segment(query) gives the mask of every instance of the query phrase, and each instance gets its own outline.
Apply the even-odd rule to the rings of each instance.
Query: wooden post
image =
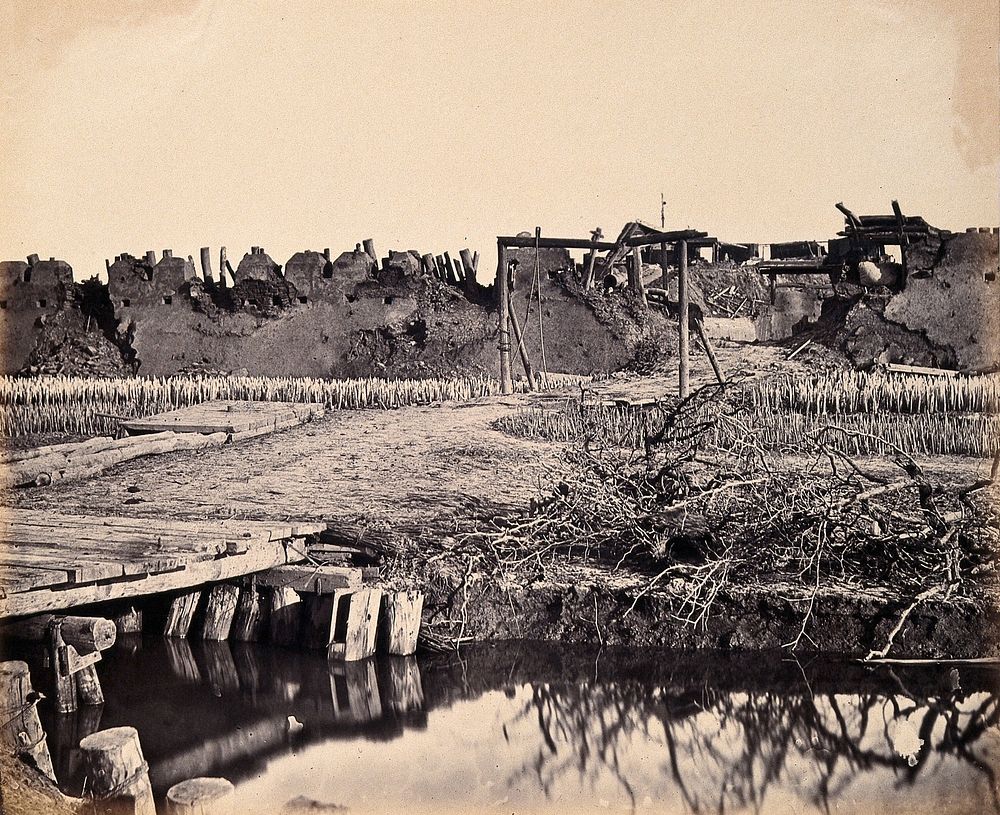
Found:
[[[363,239],[363,248],[365,253],[370,257],[376,268],[378,268],[378,258],[375,252],[374,247],[373,239]]]
[[[84,705],[96,706],[104,704],[105,699],[95,665],[89,665],[74,674],[79,702]]]
[[[776,301],[776,279],[777,275],[772,272],[769,276],[769,293],[770,305],[775,305]]]
[[[303,609],[303,604],[299,594],[293,589],[285,587],[276,587],[271,592],[269,629],[271,642],[276,645],[294,645],[298,643],[301,624],[301,613]]]
[[[446,277],[451,282],[459,283],[462,282],[462,277],[459,273],[458,267],[453,261],[449,252],[445,251],[443,255],[446,271]]]
[[[508,308],[510,323],[518,348],[519,355],[527,378],[529,390],[535,390],[535,379],[534,372],[528,357],[520,325],[511,301],[508,299]]]
[[[682,240],[678,245],[679,250],[678,269],[678,319],[679,335],[678,350],[679,394],[681,398],[686,398],[689,393],[689,359],[690,355],[689,342],[689,303],[687,274],[688,248],[687,241]]]
[[[308,598],[305,626],[303,634],[303,647],[308,649],[325,650],[329,645],[333,628],[337,597],[335,592],[326,594],[313,594]]]
[[[164,628],[164,636],[186,638],[189,632],[201,594],[200,589],[180,595],[172,601]]]
[[[435,272],[435,267],[433,254],[427,253],[421,257],[424,274],[428,276],[433,276]]]
[[[89,791],[93,798],[93,807],[87,810],[101,815],[126,812],[130,815],[156,815],[152,790],[137,731],[132,727],[125,726],[103,730],[86,737],[80,743]]]
[[[585,268],[581,284],[585,291],[592,288],[593,284],[594,269],[595,267],[597,250],[593,249],[586,255]]]
[[[469,249],[465,248],[460,250],[460,257],[463,267],[466,286],[466,290],[471,291],[475,286],[476,282],[476,269],[473,261],[473,257]]]
[[[661,253],[660,261],[661,267],[661,272],[660,287],[666,291],[669,290],[668,270],[670,263],[668,244],[663,243],[660,245]]]
[[[208,593],[205,615],[201,631],[201,638],[207,640],[226,640],[229,636],[236,609],[240,589],[234,585],[221,583],[213,586]]]
[[[234,811],[235,788],[232,783],[223,778],[200,777],[181,782],[170,787],[166,794],[166,815],[231,815]]]
[[[498,239],[498,262],[496,280],[499,323],[499,347],[501,390],[504,395],[512,394],[513,386],[511,370],[511,344],[509,315],[510,303],[510,294],[508,284],[508,275],[506,259],[506,247]]]
[[[416,652],[424,598],[422,593],[413,591],[384,593],[382,605],[382,635],[381,640],[384,652],[397,656],[409,656]]]
[[[225,245],[220,248],[220,253],[219,286],[224,289],[227,285],[226,280],[227,254]]]
[[[641,250],[637,247],[632,247],[632,281],[634,291],[639,294],[644,304],[648,306],[648,303],[642,278],[642,271],[643,267],[641,257]]]
[[[230,638],[235,641],[248,642],[258,641],[263,621],[263,609],[260,595],[256,586],[256,579],[251,575],[247,582],[242,586],[230,632]]]
[[[332,620],[331,637],[327,652],[329,658],[351,661],[364,659],[375,653],[379,613],[382,592],[377,589],[363,589],[355,591],[340,590],[335,593],[336,599]]]
[[[30,757],[41,771],[55,782],[56,778],[46,738],[40,722],[36,706],[41,696],[33,691],[28,664],[22,661],[0,662],[0,729],[0,749],[16,754]]]
[[[66,644],[61,635],[61,618],[55,618],[49,626],[48,643],[48,655],[52,671],[56,709],[61,713],[68,713],[77,710],[77,695],[75,678],[69,669],[70,657],[69,649],[74,647]]]
[[[200,250],[200,256],[203,278],[206,282],[211,281],[214,279],[211,266],[210,255],[210,247],[202,247]]]

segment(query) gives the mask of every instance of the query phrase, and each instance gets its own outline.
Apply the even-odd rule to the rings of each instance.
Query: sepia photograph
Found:
[[[1000,814],[1000,0],[38,0],[1,0],[0,128],[0,815],[907,815]]]

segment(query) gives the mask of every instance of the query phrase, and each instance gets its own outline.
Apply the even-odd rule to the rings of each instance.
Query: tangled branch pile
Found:
[[[460,554],[470,568],[498,577],[523,577],[557,558],[598,560],[618,568],[626,564],[653,576],[647,591],[667,584],[682,586],[678,617],[688,624],[705,624],[720,590],[781,584],[810,599],[800,635],[804,636],[813,599],[827,587],[854,590],[882,587],[893,597],[915,601],[966,592],[995,571],[1000,531],[995,506],[987,498],[993,478],[961,487],[933,483],[910,456],[897,448],[881,466],[859,464],[843,451],[858,432],[829,426],[812,433],[792,454],[775,455],[763,441],[753,413],[724,386],[710,386],[663,410],[661,424],[647,435],[642,452],[595,442],[602,428],[590,426],[582,443],[568,452],[569,471],[554,490],[520,517],[483,519],[456,536],[451,554]],[[712,443],[720,437],[728,440],[724,446]]]

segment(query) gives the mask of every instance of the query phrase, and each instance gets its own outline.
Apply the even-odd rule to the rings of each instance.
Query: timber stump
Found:
[[[143,756],[137,731],[134,727],[123,726],[100,731],[84,738],[79,744],[85,766],[87,791],[93,800],[91,811],[98,815],[156,815],[154,800],[146,763]]]

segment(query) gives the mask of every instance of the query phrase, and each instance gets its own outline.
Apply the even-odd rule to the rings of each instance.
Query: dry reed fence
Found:
[[[991,457],[1000,447],[1000,377],[994,376],[931,379],[893,374],[838,372],[815,377],[775,377],[738,385],[732,396],[732,415],[751,425],[757,440],[769,450],[794,449],[828,427],[841,433],[844,452],[850,455],[889,455],[901,449],[912,455],[939,455],[948,454]],[[590,437],[597,442],[642,450],[648,437],[672,408],[668,400],[661,405],[642,409],[596,404],[589,405],[568,398],[559,410],[528,408],[498,420],[497,427],[514,435],[568,443]],[[706,443],[714,447],[731,447],[747,431],[739,422],[714,423]]]
[[[464,401],[500,393],[499,382],[487,376],[392,380],[374,378],[337,380],[302,377],[231,376],[227,377],[177,376],[158,378],[111,378],[103,379],[60,375],[31,378],[0,377],[0,432],[5,438],[44,433],[95,435],[114,433],[118,418],[144,416],[214,400],[286,401],[323,404],[327,409],[388,409],[445,401]],[[557,388],[581,378],[550,376],[549,387]]]

